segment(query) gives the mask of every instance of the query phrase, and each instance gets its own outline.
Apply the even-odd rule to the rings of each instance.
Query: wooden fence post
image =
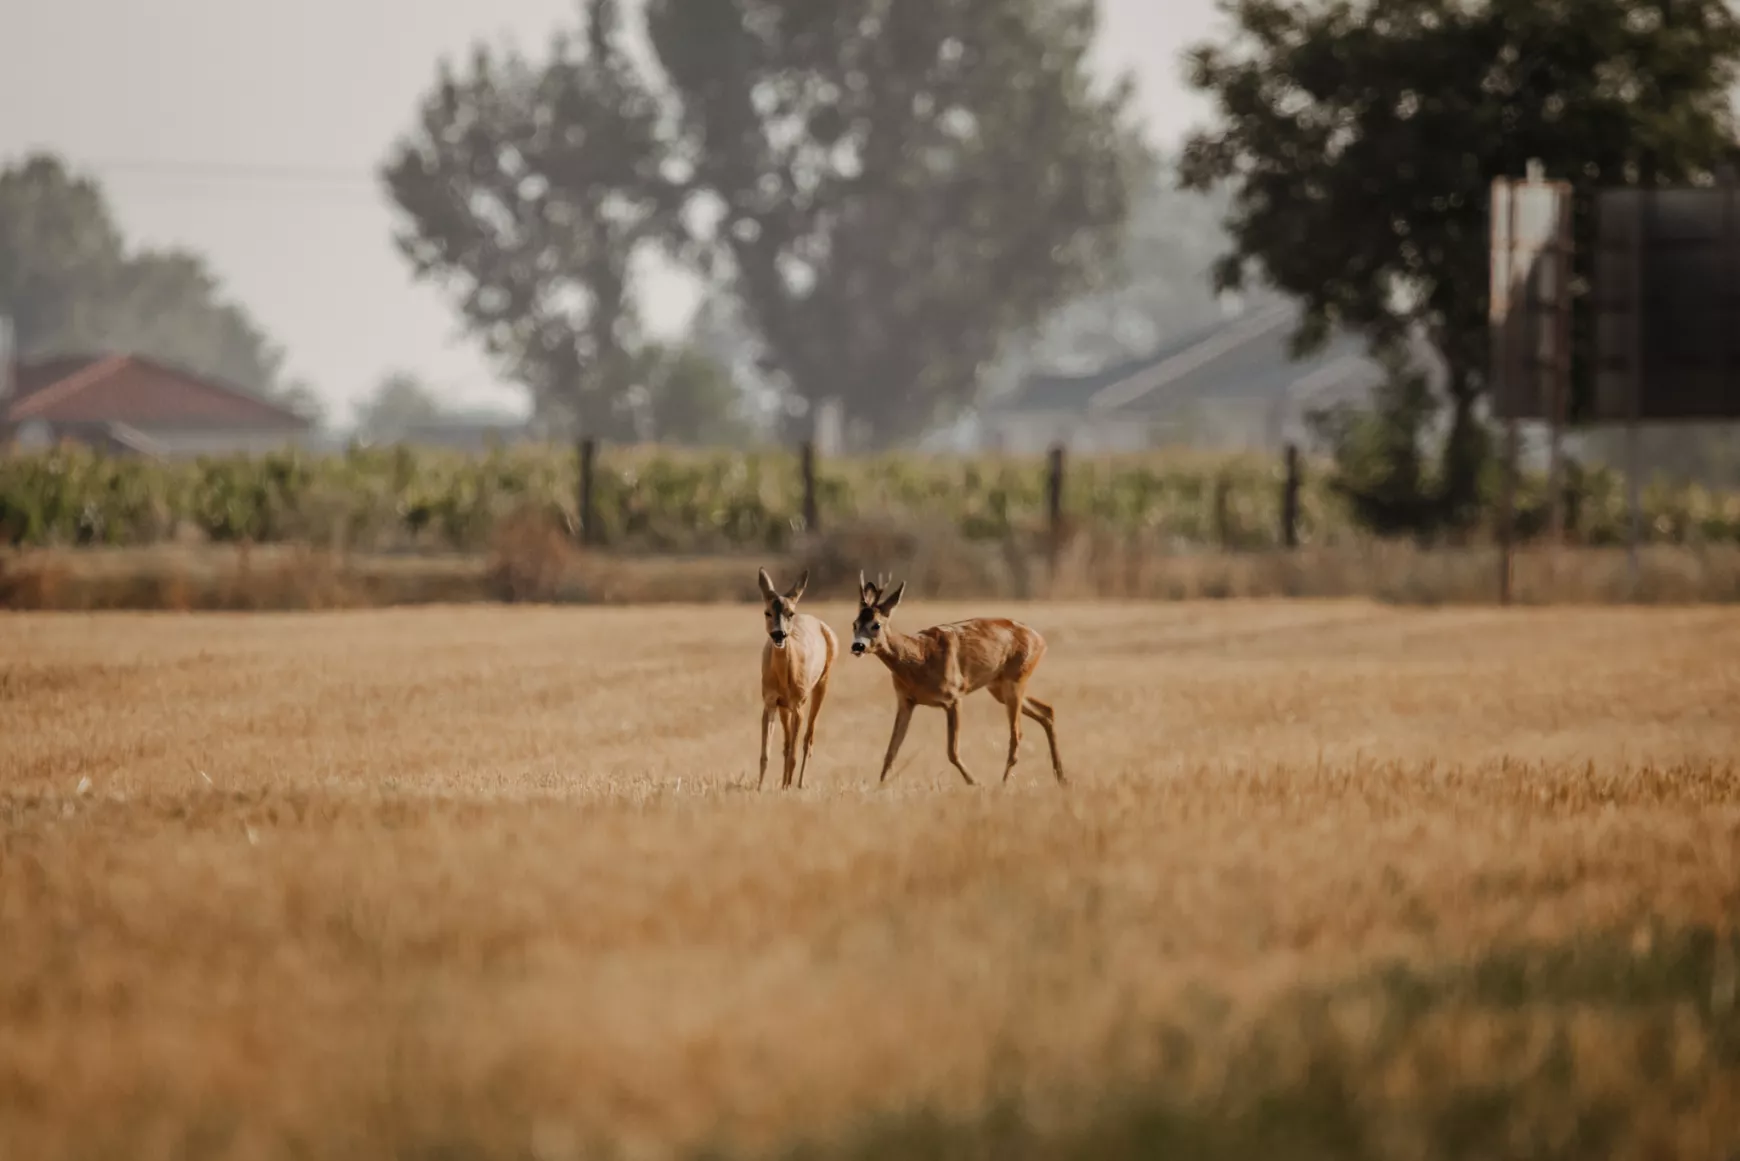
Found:
[[[1063,536],[1063,495],[1065,468],[1065,447],[1060,443],[1052,445],[1048,451],[1046,493],[1049,568],[1054,581],[1058,568]]]
[[[1511,600],[1513,547],[1515,538],[1515,500],[1517,491],[1519,467],[1519,437],[1517,420],[1508,420],[1505,425],[1498,534],[1500,550],[1499,603],[1507,606]]]
[[[1214,533],[1220,549],[1226,551],[1232,548],[1231,524],[1229,507],[1230,495],[1230,481],[1223,471],[1216,478],[1213,496],[1213,513]]]
[[[1564,534],[1571,543],[1579,543],[1582,527],[1583,473],[1575,460],[1567,460],[1566,466],[1563,501],[1564,509]]]
[[[1290,442],[1285,446],[1284,465],[1285,472],[1283,484],[1281,511],[1281,541],[1284,547],[1290,550],[1298,547],[1298,526],[1301,480],[1298,447]]]
[[[805,531],[810,534],[819,531],[820,525],[816,478],[816,446],[814,440],[805,440],[800,447],[800,469],[802,489],[802,508]]]
[[[590,546],[598,544],[600,540],[596,507],[595,474],[597,443],[594,438],[588,437],[580,441],[578,451],[579,458],[578,507],[581,544]]]

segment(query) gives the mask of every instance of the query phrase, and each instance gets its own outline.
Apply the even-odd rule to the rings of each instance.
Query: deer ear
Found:
[[[879,612],[885,617],[891,615],[900,602],[905,588],[905,582],[903,581],[892,590],[887,597],[881,600],[877,607]]]
[[[862,605],[870,605],[875,597],[875,588],[868,583],[862,570],[860,570],[859,578],[860,600]]]
[[[801,598],[805,591],[809,577],[809,572],[807,568],[802,574],[796,584],[786,595],[787,600],[795,602]]]
[[[765,599],[772,600],[776,595],[776,591],[765,568],[760,568],[758,572],[758,584]]]

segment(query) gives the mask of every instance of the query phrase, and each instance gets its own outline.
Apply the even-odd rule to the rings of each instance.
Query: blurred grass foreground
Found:
[[[1001,1161],[1133,1161],[1138,1158],[1188,1158],[1197,1161],[1360,1161],[1404,1157],[1428,1161],[1619,1157],[1727,1158],[1740,1148],[1740,1015],[1736,1007],[1736,937],[1706,928],[1591,933],[1572,942],[1491,948],[1463,963],[1422,966],[1399,961],[1337,983],[1288,990],[1254,1019],[1238,1019],[1235,1005],[1207,990],[1171,1025],[1141,1032],[1144,1080],[1111,1091],[1096,1087],[1064,1100],[1011,1091],[981,1116],[960,1121],[921,1110],[871,1123],[845,1139],[790,1152],[793,1161],[968,1158]]]

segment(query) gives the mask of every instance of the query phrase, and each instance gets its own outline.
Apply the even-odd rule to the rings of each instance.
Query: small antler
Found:
[[[886,592],[892,577],[879,572],[874,584],[867,582],[864,574],[861,569],[859,581],[861,601],[868,601],[879,598]]]

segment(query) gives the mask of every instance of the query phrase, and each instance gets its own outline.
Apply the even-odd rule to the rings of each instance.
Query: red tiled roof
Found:
[[[16,424],[31,419],[62,423],[121,422],[147,428],[158,426],[305,428],[308,422],[290,410],[216,382],[134,355],[114,355],[97,357],[64,357],[19,366],[14,397],[4,413],[7,423]]]

